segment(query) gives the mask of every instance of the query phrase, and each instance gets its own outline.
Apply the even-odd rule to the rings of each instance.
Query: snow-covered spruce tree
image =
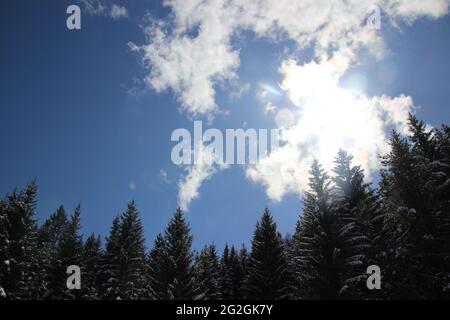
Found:
[[[410,274],[410,266],[412,262],[412,258],[409,253],[412,248],[412,244],[407,240],[405,236],[409,231],[411,221],[408,216],[414,214],[414,210],[409,210],[405,205],[403,200],[411,191],[411,196],[416,197],[420,195],[416,181],[413,180],[416,173],[414,169],[414,161],[410,154],[410,146],[407,140],[401,137],[397,132],[393,132],[390,141],[391,150],[389,154],[383,158],[384,167],[381,171],[381,176],[380,189],[386,214],[384,227],[385,241],[391,245],[386,248],[385,254],[387,263],[383,266],[380,266],[383,273],[383,286],[385,294],[384,298],[401,298],[404,294],[408,294],[409,288],[402,287],[408,280],[406,274]],[[420,284],[415,283],[410,286],[412,289]],[[408,178],[409,172],[414,174]],[[418,264],[417,260],[414,264]]]
[[[10,271],[10,264],[9,259],[10,261],[9,250],[9,232],[8,234],[9,224],[8,217],[6,213],[7,204],[2,200],[0,200],[0,300],[7,298],[6,293],[3,287],[7,277]]]
[[[341,291],[345,284],[343,277],[346,259],[341,250],[340,226],[339,217],[333,204],[330,189],[330,179],[316,159],[312,165],[310,172],[310,189],[305,195],[303,215],[297,225],[294,239],[297,266],[296,271],[297,286],[296,297],[304,299],[339,299]]]
[[[119,289],[121,253],[121,224],[120,217],[116,216],[113,220],[109,236],[106,239],[106,249],[100,264],[100,297],[104,300],[113,300],[120,299],[121,294]]]
[[[434,195],[436,203],[437,229],[436,242],[440,244],[438,251],[441,258],[440,263],[440,268],[436,275],[438,284],[437,287],[439,291],[439,286],[443,286],[442,293],[446,299],[450,298],[450,210],[450,127],[446,125],[442,125],[440,129],[435,131],[435,160],[431,163],[433,174],[432,180],[434,191]]]
[[[169,263],[165,261],[168,257],[165,246],[165,241],[163,235],[159,234],[156,237],[152,248],[147,256],[147,285],[150,299],[163,299],[169,295],[167,286],[168,280],[168,274],[164,267]]]
[[[192,251],[192,237],[189,226],[184,217],[182,210],[178,208],[164,233],[164,243],[158,249],[158,253],[153,253],[162,255],[157,259],[161,265],[156,268],[159,272],[152,275],[158,286],[153,288],[157,299],[164,300],[188,300],[202,298],[195,284],[195,276],[193,262],[194,255]]]
[[[430,287],[429,298],[450,298],[450,197],[450,128],[445,124],[438,128],[429,130],[424,122],[417,119],[414,115],[410,114],[409,120],[410,126],[412,146],[412,150],[414,157],[421,159],[427,165],[427,171],[431,173],[428,182],[432,191],[427,196],[426,201],[431,202],[432,206],[432,220],[434,224],[431,228],[426,231],[425,238],[428,238],[428,247],[424,247],[423,250],[430,250],[425,258],[427,263],[433,271],[433,275],[429,279],[434,283]]]
[[[82,299],[89,300],[94,300],[99,299],[100,276],[102,256],[103,255],[102,248],[101,240],[100,236],[96,236],[92,233],[86,240],[84,246],[83,254],[82,283],[82,294],[81,292]]]
[[[302,237],[304,232],[302,231],[306,228],[306,224],[304,214],[299,219],[296,224],[294,235],[292,236],[291,245],[287,248],[288,266],[292,275],[292,279],[294,290],[293,295],[294,299],[305,299],[311,298],[313,294],[311,289],[307,287],[312,281],[312,279],[308,278],[304,273],[306,269],[306,262],[305,257],[302,256],[303,254],[305,244],[301,242],[304,241]]]
[[[252,251],[250,255],[248,281],[248,299],[271,300],[287,299],[292,298],[291,277],[289,270],[282,237],[278,232],[272,216],[268,209],[266,208],[261,219],[257,224],[254,233],[252,241]]]
[[[2,202],[1,209],[1,231],[0,242],[1,252],[0,283],[1,289],[0,295],[7,299],[27,299],[32,292],[41,288],[33,288],[36,284],[33,280],[38,266],[36,244],[37,228],[35,220],[35,200],[37,192],[36,182],[31,182],[24,190],[19,192],[15,190]]]
[[[229,247],[227,243],[224,249],[220,264],[220,278],[222,297],[223,300],[240,300],[246,298],[247,278],[248,253],[244,245],[239,253],[234,246]]]
[[[69,220],[66,213],[64,206],[60,206],[49,218],[44,221],[38,232],[38,239],[40,243],[44,243],[48,244],[53,255],[55,255],[61,239],[63,234],[66,230],[68,226]]]
[[[244,283],[246,276],[246,270],[241,260],[240,254],[233,245],[230,250],[229,261],[229,272],[231,281],[232,295],[232,300],[240,300],[245,298]],[[245,247],[243,247],[242,255],[246,255]]]
[[[226,244],[223,251],[222,256],[220,260],[219,273],[220,279],[219,283],[220,283],[221,296],[223,300],[229,300],[233,298],[233,292],[231,274],[230,251],[228,244]]]
[[[240,271],[243,273],[240,275],[241,279],[240,280],[241,286],[238,293],[238,299],[247,299],[248,297],[248,285],[249,263],[250,259],[248,251],[245,245],[243,244],[239,252],[239,259]]]
[[[364,183],[364,173],[360,166],[352,166],[351,162],[353,157],[341,149],[335,161],[334,174],[333,178],[334,184],[332,191],[332,197],[339,220],[338,224],[339,228],[338,234],[341,246],[341,255],[345,259],[344,263],[343,277],[344,285],[340,292],[340,297],[354,298],[375,297],[374,293],[378,291],[368,291],[366,285],[367,275],[366,270],[369,265],[378,264],[376,251],[379,247],[378,243],[382,228],[382,223],[383,215],[379,205],[378,198],[372,189],[370,189],[369,184]]]
[[[435,129],[428,132],[424,123],[411,115],[410,122],[411,137],[403,138],[397,132],[393,132],[390,143],[391,151],[383,160],[384,168],[382,172],[381,190],[383,197],[383,204],[387,210],[385,228],[390,245],[385,255],[389,261],[385,276],[385,282],[388,287],[386,298],[440,298],[448,296],[448,274],[449,230],[448,204],[449,194],[445,184],[448,179],[448,160],[442,151],[447,143],[440,138],[445,136],[445,125],[442,130]]]
[[[112,227],[106,245],[106,251],[101,264],[101,297],[104,299],[110,299],[114,300],[121,299],[129,300],[133,299],[144,299],[147,297],[146,288],[146,268],[145,241],[143,234],[143,230],[136,205],[134,201],[128,204],[127,210],[120,217],[116,217],[113,221]]]
[[[297,273],[297,264],[298,250],[296,243],[296,239],[288,233],[283,239],[284,249],[287,259],[288,268],[291,275],[291,282],[290,284],[292,288],[292,298],[296,300],[299,296],[298,290],[299,286],[299,280],[296,275]],[[297,224],[298,227],[298,221]]]
[[[121,276],[119,284],[122,299],[143,299],[146,295],[146,284],[145,273],[146,269],[145,258],[145,239],[143,233],[143,229],[138,210],[134,201],[133,201],[128,204],[126,212],[122,215],[121,224],[120,241],[121,249]]]
[[[38,230],[37,237],[37,252],[38,267],[35,276],[33,280],[36,284],[35,289],[40,288],[40,290],[35,290],[30,298],[35,300],[44,299],[50,299],[52,292],[52,273],[55,267],[57,258],[57,250],[63,234],[68,229],[69,221],[66,212],[63,206],[60,206],[42,225]]]
[[[197,257],[195,265],[196,282],[199,289],[199,297],[204,300],[219,300],[221,297],[219,281],[219,262],[215,245],[211,244],[210,246],[205,246]]]
[[[45,298],[56,300],[66,300],[79,299],[81,295],[80,290],[69,290],[66,285],[67,277],[67,268],[73,264],[82,268],[83,241],[80,233],[81,223],[80,225],[81,208],[78,204],[66,225],[62,227],[62,232],[56,246],[55,258],[49,272],[48,296]]]

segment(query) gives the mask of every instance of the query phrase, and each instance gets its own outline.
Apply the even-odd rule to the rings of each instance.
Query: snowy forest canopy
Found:
[[[134,299],[179,300],[202,299],[210,300],[251,299],[450,299],[450,128],[446,125],[429,131],[423,122],[410,115],[410,136],[404,137],[394,131],[390,137],[391,152],[382,158],[381,180],[378,189],[364,182],[364,173],[359,166],[352,164],[352,156],[343,151],[338,152],[333,172],[325,172],[317,161],[313,163],[310,172],[310,190],[305,194],[303,210],[292,237],[282,237],[268,209],[263,214],[254,231],[251,248],[227,246],[220,255],[213,244],[206,246],[199,252],[192,250],[192,236],[189,225],[180,209],[176,211],[164,232],[157,236],[151,249],[146,250],[142,224],[136,203],[130,202],[125,213],[113,220],[109,235],[103,245],[100,236],[91,235],[84,242],[80,232],[80,206],[70,215],[62,206],[39,227],[35,219],[37,186],[33,182],[21,191],[14,190],[0,202],[0,299],[52,299]],[[68,265],[80,265],[82,272],[80,290],[68,290],[66,284]],[[369,290],[366,285],[367,275],[366,270],[369,265],[378,265],[381,271],[381,290]]]

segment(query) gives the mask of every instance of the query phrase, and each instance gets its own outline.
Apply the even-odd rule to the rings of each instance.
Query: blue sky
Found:
[[[227,32],[232,34],[224,58],[231,52],[238,52],[239,61],[216,71],[217,64],[224,63],[220,56],[211,68],[204,59],[198,62],[199,69],[216,70],[213,76],[215,109],[198,109],[180,98],[184,90],[189,91],[191,78],[167,84],[167,73],[150,73],[158,67],[156,57],[165,57],[159,66],[178,66],[160,52],[165,48],[174,48],[176,39],[194,39],[209,26],[208,15],[193,11],[189,16],[199,20],[185,33],[174,31],[176,25],[181,26],[181,5],[173,0],[172,6],[164,7],[156,1],[101,1],[108,9],[92,13],[82,2],[82,30],[70,31],[66,28],[66,9],[73,1],[18,1],[6,0],[0,15],[0,69],[0,142],[2,153],[0,160],[0,194],[4,195],[16,186],[22,187],[36,176],[39,187],[38,215],[40,223],[62,203],[70,211],[80,202],[82,206],[83,234],[94,232],[107,236],[113,217],[124,210],[128,201],[135,198],[141,213],[149,246],[157,233],[162,232],[178,204],[179,182],[185,180],[186,169],[173,164],[170,157],[174,143],[170,141],[171,132],[177,128],[193,129],[193,119],[210,120],[209,126],[223,130],[227,128],[277,128],[276,116],[263,111],[268,102],[277,107],[291,110],[299,118],[296,107],[305,108],[292,97],[297,93],[286,79],[289,72],[304,72],[303,66],[314,61],[321,67],[318,56],[323,49],[331,57],[335,56],[331,47],[320,48],[313,42],[300,47],[297,38],[258,28],[258,21],[249,22],[250,27],[228,26]],[[370,45],[353,46],[344,42],[343,48],[353,50],[357,56],[346,60],[346,69],[338,77],[342,88],[358,87],[369,98],[386,95],[394,98],[403,94],[412,98],[415,112],[433,127],[450,119],[449,57],[450,53],[448,2],[436,0],[436,7],[392,11],[386,10],[382,17],[382,29],[376,33],[384,42],[383,57],[376,58],[370,51]],[[226,170],[219,170],[200,184],[197,198],[190,199],[187,214],[195,237],[194,244],[196,248],[213,241],[221,248],[226,242],[238,245],[249,242],[256,222],[266,205],[270,208],[282,233],[292,233],[301,210],[301,196],[305,185],[282,180],[275,186],[261,177],[266,169],[258,168],[250,178],[246,168],[232,166]],[[160,29],[169,34],[169,39],[152,47],[156,40],[144,32],[143,27],[158,31],[155,21],[161,20],[166,24]],[[127,17],[112,18],[109,9],[114,3],[127,9]],[[261,83],[271,86],[281,94],[261,97]],[[167,89],[157,92],[156,87],[143,81],[147,77],[166,83]],[[295,59],[296,65],[289,65],[283,74],[279,68],[288,59]],[[203,50],[216,41],[208,38],[197,50]],[[387,22],[390,16],[396,16],[398,28]],[[143,54],[151,52],[152,58],[143,62]],[[139,52],[131,50],[130,43],[141,48]],[[226,75],[230,70],[235,74],[234,78]],[[202,74],[191,77],[201,81]],[[390,99],[387,108],[393,107]],[[236,94],[242,88],[242,96]],[[225,37],[218,40],[227,42]]]

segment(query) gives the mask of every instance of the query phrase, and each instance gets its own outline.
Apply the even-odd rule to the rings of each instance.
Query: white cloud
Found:
[[[117,19],[124,18],[128,17],[128,11],[126,7],[114,4],[111,6],[110,15],[113,19]]]
[[[199,197],[199,190],[203,182],[219,171],[227,168],[227,166],[215,164],[215,156],[210,148],[206,148],[201,144],[197,144],[194,151],[194,164],[186,167],[186,174],[183,179],[179,181],[179,192],[178,197],[179,205],[183,210],[187,211],[191,202],[195,199]]]
[[[385,96],[377,97],[367,97],[364,93],[340,88],[337,82],[345,70],[342,57],[337,60],[335,58],[317,63],[312,62],[301,65],[292,60],[284,61],[280,70],[284,78],[281,85],[297,108],[289,113],[289,121],[293,125],[280,125],[282,146],[261,160],[258,164],[247,169],[246,174],[248,178],[265,186],[268,197],[279,202],[287,192],[294,192],[300,195],[308,188],[309,171],[312,160],[317,158],[328,171],[333,167],[333,161],[339,149],[344,149],[353,155],[355,163],[361,165],[369,177],[379,166],[379,156],[388,152],[388,138],[386,134],[389,128],[394,128],[404,133],[407,131],[407,123],[408,113],[413,111],[413,102],[411,97],[402,95],[394,98]]]
[[[208,28],[199,30],[199,35],[193,38],[185,34],[168,35],[163,30],[164,24],[160,23],[149,29],[150,44],[140,47],[145,61],[151,66],[151,71],[146,80],[151,87],[159,92],[170,88],[177,96],[183,107],[191,114],[212,114],[218,111],[218,107],[215,101],[215,93],[214,84],[225,79],[231,79],[236,77],[234,70],[239,64],[239,54],[232,51],[227,33],[220,32],[221,22],[211,22]]]
[[[274,113],[277,108],[277,107],[272,104],[272,101],[271,103],[270,101],[266,103],[264,109],[264,114],[268,115],[266,114]]]
[[[106,0],[81,0],[79,1],[83,4],[84,8],[88,14],[93,15],[104,15],[107,10],[107,5],[105,1]]]
[[[81,4],[83,4],[84,8],[88,14],[93,15],[98,15],[102,16],[109,17],[115,20],[128,17],[128,11],[126,7],[111,2],[107,0],[80,0]]]
[[[381,26],[388,23],[396,25],[400,22],[412,23],[422,17],[435,19],[447,14],[450,0],[338,0],[165,0],[164,3],[173,13],[163,20],[153,20],[145,29],[148,39],[144,45],[130,45],[134,50],[139,51],[148,70],[146,83],[157,92],[171,89],[186,112],[191,116],[206,115],[211,119],[220,109],[216,101],[216,89],[226,81],[238,81],[237,71],[240,64],[240,49],[232,38],[242,31],[249,31],[259,37],[275,40],[294,40],[300,48],[314,46],[315,60],[300,66],[294,60],[285,60],[280,69],[284,78],[281,87],[297,106],[296,110],[283,109],[275,113],[270,104],[266,110],[268,115],[273,114],[278,124],[282,127],[284,145],[246,172],[248,178],[265,186],[270,199],[279,200],[288,192],[302,193],[307,187],[308,171],[312,157],[316,157],[329,169],[337,150],[342,147],[354,155],[355,159],[370,175],[379,163],[378,155],[387,152],[386,129],[391,126],[404,131],[406,115],[413,107],[412,98],[405,96],[393,97],[371,97],[337,87],[337,80],[358,60],[358,51],[364,47],[377,58],[382,58],[385,51],[383,40],[378,31],[366,26],[367,10],[375,4],[383,10]],[[197,165],[186,168],[186,175],[179,183],[179,202],[182,207],[187,208],[192,200],[198,197],[201,184],[222,168],[205,164]],[[274,88],[261,83],[257,94],[265,105],[270,100],[270,94],[281,94]],[[327,95],[321,94],[325,86]]]
[[[166,184],[170,184],[170,179],[169,181],[168,175],[166,171],[167,170],[161,169],[158,174],[158,177]]]
[[[426,15],[434,19],[438,18],[447,13],[449,6],[449,1],[445,0],[435,1],[411,0],[401,0],[397,1],[389,1],[387,6],[385,7],[388,14],[393,17],[405,19],[410,22],[413,22],[418,16],[422,15]]]
[[[227,0],[167,0],[163,3],[171,9],[174,15],[164,21],[155,22],[146,29],[148,34],[148,44],[139,47],[150,70],[147,81],[150,86],[157,91],[171,89],[187,112],[195,115],[202,114],[214,114],[219,109],[215,99],[215,91],[217,86],[224,81],[237,78],[236,71],[240,63],[239,48],[232,46],[232,37],[241,30],[252,30],[258,37],[277,38],[288,38],[296,41],[300,47],[313,44],[317,56],[329,55],[330,51],[338,51],[347,52],[348,58],[355,59],[358,49],[365,47],[377,57],[381,57],[384,50],[383,42],[376,30],[366,27],[364,23],[369,8],[377,4],[389,18],[381,23],[395,22],[403,20],[410,23],[421,17],[438,18],[447,13],[450,0],[343,0],[339,1],[319,0]]]

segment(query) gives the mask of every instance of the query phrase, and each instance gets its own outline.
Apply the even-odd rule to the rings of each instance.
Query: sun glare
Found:
[[[283,67],[282,71],[285,76],[281,86],[296,107],[294,111],[295,119],[294,125],[283,130],[283,139],[296,146],[309,146],[302,156],[310,159],[313,155],[328,169],[332,168],[334,159],[339,149],[344,149],[351,153],[355,156],[355,162],[361,163],[369,173],[371,168],[377,163],[377,151],[386,149],[383,124],[379,120],[381,115],[379,107],[363,93],[356,90],[343,88],[339,84],[339,79],[342,75],[344,69],[333,69],[333,64],[328,61],[321,63],[312,62],[308,64],[299,65],[289,60]]]

